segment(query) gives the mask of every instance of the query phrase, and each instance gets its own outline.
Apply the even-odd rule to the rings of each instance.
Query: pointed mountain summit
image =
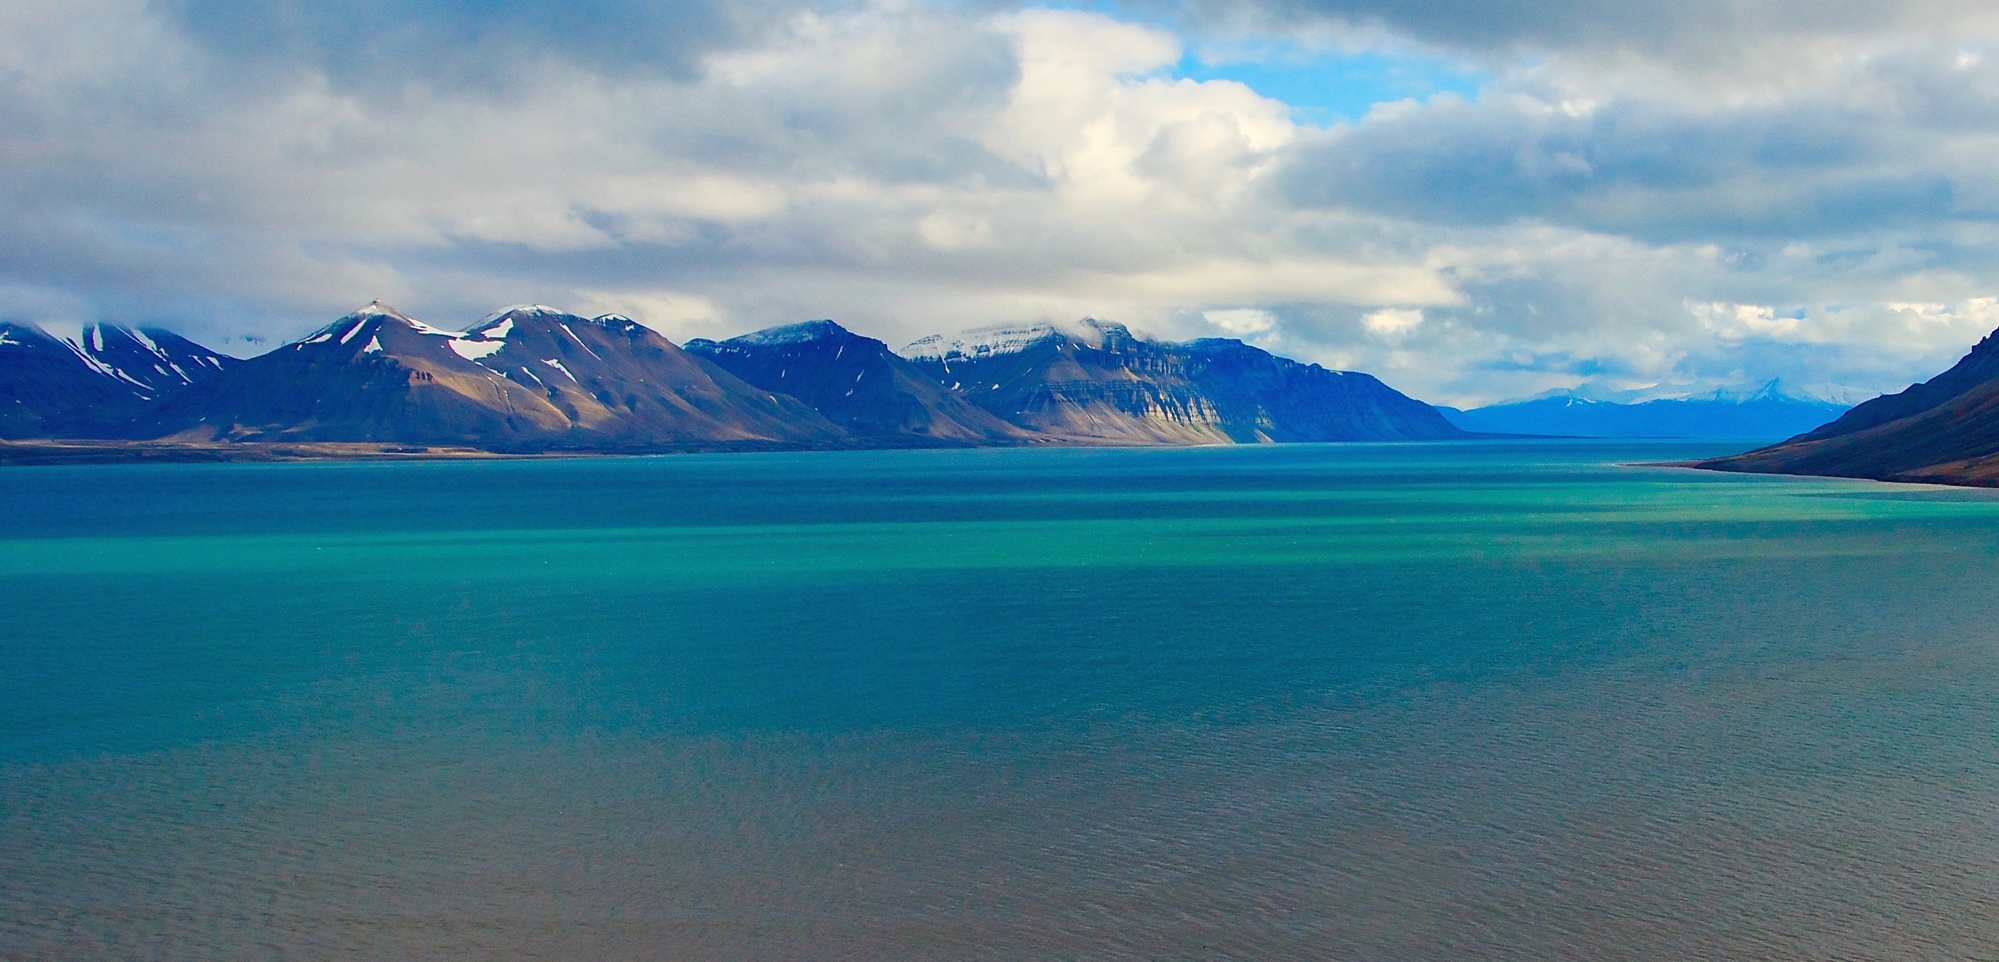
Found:
[[[1779,444],[1730,457],[1702,462],[1696,466],[1715,470],[1812,475],[1999,486],[1999,331],[1983,339],[1952,368],[1930,380],[1860,404],[1833,421]]]
[[[57,336],[35,325],[0,322],[0,438],[112,436],[127,430],[127,423],[141,414],[146,403],[218,374],[239,362],[172,333],[149,328],[135,329],[107,323],[91,323]]]
[[[157,409],[148,434],[206,439],[463,444],[499,450],[558,448],[636,451],[708,444],[825,442],[843,433],[798,402],[762,392],[689,356],[658,334],[618,315],[590,319],[537,306],[510,308],[461,333],[431,327],[377,301],[297,341],[175,395]]]
[[[1019,427],[1065,439],[1112,443],[1175,444],[1449,439],[1467,436],[1430,407],[1395,391],[1371,376],[1298,363],[1231,339],[1204,339],[1178,345],[1139,337],[1120,324],[1085,319],[1066,331],[1049,324],[981,328],[950,339],[933,335],[910,344],[901,352],[926,373],[966,395],[975,404]]]
[[[1027,433],[972,404],[875,339],[854,334],[829,319],[765,329],[723,341],[695,339],[684,345],[689,353],[703,357],[756,387],[797,397],[829,420],[860,437],[904,436],[946,442],[975,443],[1019,440]]]

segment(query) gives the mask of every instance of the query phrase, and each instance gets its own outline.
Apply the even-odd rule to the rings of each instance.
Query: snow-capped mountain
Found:
[[[829,319],[766,329],[718,342],[704,339],[688,340],[684,350],[713,362],[756,387],[797,397],[824,416],[857,435],[878,438],[899,437],[968,443],[1017,440],[1028,434],[967,401],[960,392],[948,388],[878,340],[854,334]]]
[[[943,364],[968,362],[1019,353],[1038,343],[1061,337],[1062,333],[1050,324],[1018,326],[991,326],[973,329],[949,338],[942,335],[929,335],[904,347],[898,354],[912,361]]]
[[[1584,390],[1552,392],[1538,397],[1471,409],[1438,408],[1453,424],[1470,431],[1507,434],[1574,437],[1782,438],[1809,431],[1840,416],[1849,406],[1822,398],[1787,394],[1777,380],[1751,385],[1721,388],[1707,393],[1657,396],[1660,392],[1624,392],[1607,396]]]
[[[685,353],[663,337],[621,315],[587,318],[537,306],[510,307],[463,333],[432,327],[376,302],[296,341],[180,393],[159,407],[143,430],[151,434],[216,439],[466,444],[497,449],[585,448],[599,450],[644,450],[696,445],[819,443],[837,439],[845,433],[793,399],[761,391]]]
[[[155,400],[239,363],[239,359],[212,351],[175,333],[155,328],[133,328],[107,323],[92,323],[70,332],[52,333],[72,349],[88,366],[101,375],[122,382],[144,400]]]
[[[934,335],[910,344],[901,353],[919,368],[988,411],[1018,427],[1057,438],[1115,443],[1184,444],[1294,441],[1409,440],[1457,438],[1465,435],[1428,406],[1398,393],[1371,376],[1298,363],[1231,339],[1205,339],[1178,345],[1137,337],[1121,324],[1086,319],[1067,331],[1048,325],[978,329],[952,338]]]
[[[146,404],[221,373],[240,362],[167,331],[94,323],[54,333],[33,325],[0,322],[0,438],[99,436],[117,431],[119,426],[137,416]]]

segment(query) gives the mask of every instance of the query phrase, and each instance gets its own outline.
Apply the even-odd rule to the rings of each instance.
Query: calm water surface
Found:
[[[1555,442],[1154,450],[943,451],[486,463],[75,467],[0,473],[0,958],[905,959],[1960,958],[1994,954],[1999,927],[1999,495],[1983,492],[1618,466],[1725,452],[1741,445]]]

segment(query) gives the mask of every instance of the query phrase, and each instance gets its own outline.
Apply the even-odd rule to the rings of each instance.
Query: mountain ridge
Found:
[[[1086,318],[1069,332],[1052,325],[1012,325],[976,329],[949,340],[937,334],[914,341],[900,352],[938,381],[964,393],[968,400],[1019,428],[1075,442],[1163,444],[1191,444],[1462,439],[1469,436],[1429,407],[1362,373],[1333,371],[1283,358],[1233,339],[1201,339],[1179,344],[1138,337],[1122,324]]]
[[[1986,486],[1999,486],[1999,330],[1979,342],[1953,366],[1937,376],[1899,392],[1862,403],[1831,422],[1771,446],[1691,465],[1710,470],[1809,475]]]
[[[241,363],[238,359],[209,350],[174,333],[155,328],[133,328],[107,323],[86,324],[59,335],[31,323],[0,322],[0,438],[23,438],[67,434],[112,434],[120,422],[137,417],[147,404],[194,383],[218,375]]]
[[[1789,437],[1813,429],[1843,414],[1849,406],[1818,398],[1806,398],[1783,393],[1776,379],[1748,389],[1721,388],[1709,393],[1626,401],[1614,400],[1575,391],[1558,392],[1466,410],[1439,406],[1440,412],[1455,425],[1466,430],[1498,434],[1561,437],[1584,437],[1761,439]]]
[[[292,343],[244,362],[227,376],[195,385],[166,400],[135,430],[135,436],[214,440],[466,444],[505,450],[666,447],[678,443],[806,444],[837,439],[843,432],[794,401],[765,394],[686,354],[655,332],[614,314],[594,319],[532,307],[511,309],[462,333],[437,329],[376,302]]]
[[[182,447],[200,457],[289,458],[285,452],[350,450],[355,457],[392,457],[427,451],[592,453],[1038,444],[1208,444],[1470,438],[1429,407],[1366,375],[1297,362],[1229,338],[1166,342],[1136,335],[1122,324],[1087,318],[1072,323],[1007,325],[921,339],[900,352],[827,319],[780,325],[718,341],[696,338],[681,346],[622,314],[585,317],[535,303],[502,307],[462,332],[433,326],[376,301],[252,359],[231,359],[164,331],[89,324],[58,338],[37,327],[0,324],[0,412],[0,438],[87,442],[49,447],[35,458],[110,458],[119,444],[144,445],[148,460]]]
[[[889,350],[884,342],[853,333],[829,319],[768,328],[721,341],[692,339],[683,348],[719,366],[756,387],[797,397],[829,420],[860,437],[877,438],[904,436],[946,443],[1004,443],[1028,440],[1029,435],[966,400],[962,394],[932,379],[910,361]]]

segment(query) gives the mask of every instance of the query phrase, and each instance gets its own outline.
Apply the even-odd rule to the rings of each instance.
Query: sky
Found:
[[[262,352],[376,298],[439,326],[460,327],[516,302],[629,315],[680,341],[826,317],[898,347],[921,336],[993,324],[1107,318],[1162,339],[1231,336],[1304,361],[1370,372],[1417,398],[1465,406],[1565,389],[1691,393],[1777,378],[1790,390],[1856,401],[1936,374],[1999,324],[1999,7],[1963,0],[1177,0],[1022,5],[990,0],[585,0],[559,5],[522,0],[0,0],[0,319],[64,325],[98,320],[171,328],[240,356]]]

